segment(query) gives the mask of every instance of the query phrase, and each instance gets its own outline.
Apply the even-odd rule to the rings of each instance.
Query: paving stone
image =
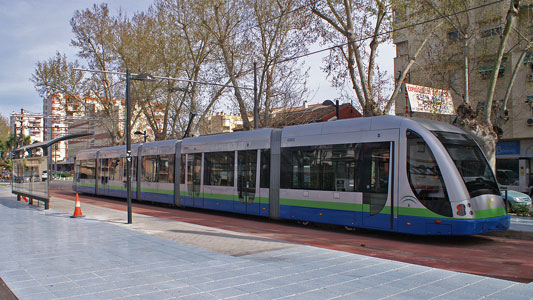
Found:
[[[54,207],[48,211],[14,201],[14,196],[0,188],[0,228],[8,228],[0,233],[0,257],[0,275],[20,299],[203,299],[311,299],[441,299],[530,299],[533,294],[533,285],[441,270],[342,252],[263,239],[248,235],[139,215],[134,215],[136,222],[133,226],[124,224],[124,212],[86,205],[82,208],[93,218],[71,219],[72,201],[54,199]],[[261,252],[252,252],[245,247],[261,247]],[[62,206],[68,206],[66,213],[56,208]],[[42,253],[36,253],[35,249],[40,249]]]

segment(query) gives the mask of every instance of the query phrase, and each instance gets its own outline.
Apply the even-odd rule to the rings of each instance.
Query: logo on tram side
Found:
[[[415,205],[417,200],[419,200],[415,197],[410,195],[405,195],[407,196],[402,197],[400,201],[402,205],[403,204],[407,204],[407,207],[411,207],[411,201],[413,205]]]

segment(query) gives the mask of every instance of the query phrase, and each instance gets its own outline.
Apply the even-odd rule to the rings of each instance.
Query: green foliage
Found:
[[[9,124],[8,119],[0,115],[0,142],[4,142],[8,137],[9,133]]]
[[[73,175],[68,172],[58,172],[60,173],[56,173],[55,176],[61,178],[66,178],[73,177],[71,176]]]
[[[124,130],[117,120],[125,118],[111,99],[124,99],[125,77],[98,72],[91,73],[73,70],[78,67],[99,71],[124,71],[128,68],[132,74],[143,73],[181,79],[180,81],[164,80],[149,82],[130,81],[129,99],[132,106],[132,128],[150,128],[156,141],[182,136],[193,112],[198,117],[193,119],[192,132],[198,131],[201,123],[213,110],[238,107],[243,119],[245,129],[250,127],[247,113],[251,111],[254,104],[251,90],[242,87],[252,86],[253,79],[252,64],[257,61],[258,81],[258,101],[262,112],[261,125],[267,126],[273,109],[277,107],[292,107],[308,97],[306,82],[308,73],[298,60],[282,62],[286,58],[307,53],[307,47],[315,41],[316,33],[311,26],[311,18],[305,10],[298,8],[302,2],[293,0],[215,1],[156,0],[147,11],[139,11],[128,17],[121,12],[113,14],[106,4],[94,5],[88,8],[74,12],[70,23],[73,34],[71,44],[86,66],[67,59],[66,55],[59,53],[47,60],[38,62],[31,79],[37,91],[42,95],[57,95],[61,105],[65,110],[70,106],[80,107],[78,111],[99,119],[99,127],[106,130],[115,145],[124,142]],[[94,101],[86,101],[84,95],[90,95]]]
[[[9,158],[9,152],[12,150],[15,143],[15,139],[12,133],[10,133],[7,138],[6,140],[0,140],[0,168],[2,169],[11,170],[11,161]],[[30,137],[28,136],[23,136],[22,138],[24,142],[24,146],[30,144]],[[17,140],[20,146],[20,142],[21,138],[20,135],[17,135]]]
[[[531,214],[529,211],[529,206],[524,205],[516,203],[512,205],[511,211],[515,212],[517,216],[525,217],[532,216],[533,216],[533,211]]]

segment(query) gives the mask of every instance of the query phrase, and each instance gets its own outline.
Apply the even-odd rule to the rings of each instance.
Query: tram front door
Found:
[[[201,179],[202,157],[202,153],[196,153],[192,154],[187,154],[187,186],[188,194],[191,200],[194,207],[203,207],[203,197],[201,197]]]
[[[359,190],[363,192],[363,225],[367,227],[386,229],[391,229],[392,223],[391,212],[391,205],[392,173],[392,157],[394,142],[377,142],[363,144],[361,164],[359,167],[363,171]]]
[[[258,189],[256,189],[257,160],[258,152],[257,150],[246,150],[244,151],[238,151],[237,158],[237,199],[234,203],[234,210],[237,212],[257,214],[259,213],[259,204]]]

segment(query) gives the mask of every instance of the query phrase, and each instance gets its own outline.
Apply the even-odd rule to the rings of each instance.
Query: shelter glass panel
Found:
[[[48,198],[47,165],[47,157],[28,157],[26,158],[13,160],[13,191],[15,191],[43,198]]]

